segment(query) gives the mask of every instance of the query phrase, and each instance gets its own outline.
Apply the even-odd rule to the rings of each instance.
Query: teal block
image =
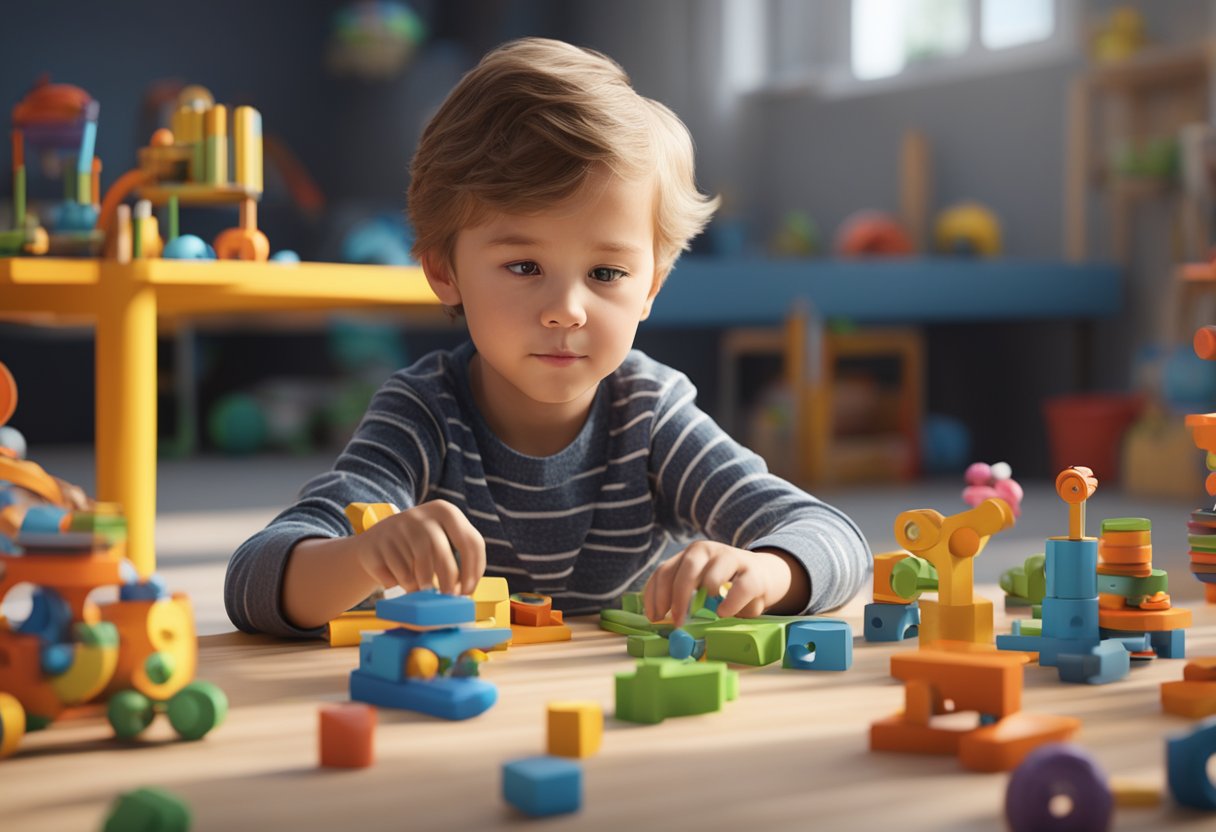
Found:
[[[706,630],[706,654],[710,659],[754,666],[764,666],[782,659],[785,643],[785,626],[778,622],[750,621],[752,622],[713,627]]]
[[[1049,596],[1043,599],[1042,610],[1042,632],[1046,637],[1068,639],[1097,638],[1099,629],[1099,607],[1096,595],[1086,599],[1058,598]]]
[[[376,616],[387,620],[419,626],[452,626],[475,621],[475,603],[470,597],[444,594],[432,589],[426,589],[391,598],[381,599],[376,603]]]
[[[505,762],[502,767],[502,794],[505,801],[525,814],[535,817],[543,817],[575,812],[581,808],[583,788],[583,771],[580,763],[570,759],[546,755],[541,755]]]
[[[687,662],[669,658],[640,659],[634,671],[615,674],[616,715],[618,719],[646,724],[656,724],[667,718],[707,713],[719,710],[724,702],[738,698],[738,674],[719,661]]]
[[[1177,803],[1192,808],[1206,810],[1216,810],[1216,787],[1208,773],[1210,759],[1216,754],[1216,717],[1210,717],[1198,723],[1191,731],[1167,738],[1167,777],[1171,793]]]
[[[917,637],[920,623],[920,612],[917,603],[906,604],[869,603],[865,606],[863,634],[866,642],[895,642]]]
[[[1076,599],[1096,598],[1097,594],[1096,572],[1098,560],[1097,539],[1069,540],[1047,539],[1045,567],[1046,574],[1045,597]]]
[[[1108,640],[1100,642],[1087,653],[1081,654],[1062,654],[1057,656],[1057,667],[1060,680],[1068,683],[1106,684],[1117,681],[1127,676],[1130,668],[1129,654],[1121,642]]]
[[[852,630],[847,622],[834,619],[814,619],[789,625],[786,632],[786,643],[783,667],[793,669],[839,671],[848,670],[852,664]]]

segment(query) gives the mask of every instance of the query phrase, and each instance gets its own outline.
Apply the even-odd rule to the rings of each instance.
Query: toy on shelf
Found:
[[[936,219],[934,230],[935,247],[939,252],[947,254],[992,257],[1001,255],[1002,239],[1000,222],[994,212],[976,201],[959,203],[943,210]]]
[[[965,487],[962,493],[962,499],[968,505],[974,508],[987,499],[996,498],[1003,500],[1008,504],[1015,518],[1020,517],[1020,508],[1024,493],[1018,482],[1012,478],[1012,469],[1008,463],[998,462],[991,465],[981,462],[976,462],[969,465],[964,474]]]
[[[920,599],[919,643],[922,648],[936,646],[946,648],[974,649],[973,645],[990,645],[993,639],[993,606],[991,601],[974,594],[974,559],[982,552],[991,536],[1012,527],[1016,521],[1009,505],[1001,499],[989,498],[976,507],[947,517],[932,509],[908,510],[897,516],[893,527],[897,542],[907,550],[932,565],[937,575],[937,600]]]
[[[103,237],[94,227],[98,213],[98,194],[101,165],[94,153],[100,104],[81,88],[66,84],[52,84],[44,76],[14,109],[12,115],[13,229],[0,231],[0,257],[21,254],[94,255],[100,252]],[[40,162],[43,170],[63,177],[64,201],[50,207],[41,216],[30,210],[28,199],[28,160]]]
[[[1134,6],[1124,5],[1112,9],[1104,22],[1093,35],[1091,46],[1091,58],[1098,63],[1111,63],[1126,60],[1142,50],[1147,44],[1145,21],[1141,13]]]
[[[160,232],[150,220],[151,204],[168,206],[167,256],[189,258],[207,255],[197,242],[173,245],[178,236],[178,208],[182,205],[238,205],[239,226],[221,232],[213,242],[215,258],[268,261],[270,246],[266,235],[257,228],[257,204],[263,192],[263,147],[261,114],[249,105],[233,109],[230,130],[227,106],[215,103],[211,93],[201,86],[189,86],[181,91],[170,129],[157,129],[147,146],[139,150],[139,167],[120,176],[104,195],[97,224],[111,242],[109,248],[122,261],[128,251],[134,258],[156,256],[161,252]],[[132,191],[140,197],[134,220],[127,221],[120,205]],[[234,169],[230,178],[228,165],[230,141],[233,149]]]
[[[1025,656],[996,652],[965,653],[932,649],[892,656],[891,674],[905,683],[905,709],[901,712],[870,725],[870,750],[958,756],[963,766],[973,771],[1003,771],[1015,768],[1030,751],[1046,743],[1066,740],[1080,728],[1080,720],[1070,717],[1028,714],[1021,711]],[[977,711],[979,724],[971,729],[933,724],[936,716]]]
[[[1193,512],[1188,527],[1189,535],[1191,571],[1198,580],[1205,584],[1205,598],[1210,603],[1216,603],[1216,506],[1209,509],[1199,509]],[[1186,424],[1193,432],[1193,439],[1197,447],[1206,453],[1205,459],[1209,472],[1205,484],[1205,489],[1210,497],[1216,496],[1216,413],[1187,415]],[[1216,361],[1216,326],[1203,326],[1195,332],[1193,343],[1195,353],[1203,360]]]
[[[197,643],[190,599],[182,593],[170,595],[157,574],[142,582],[125,555],[126,522],[114,505],[92,503],[76,488],[54,478],[32,461],[17,458],[9,449],[0,449],[0,600],[19,583],[34,586],[30,615],[23,622],[0,622],[0,756],[14,753],[24,732],[44,728],[71,706],[105,702],[110,725],[121,739],[140,735],[158,712],[166,712],[174,729],[185,739],[199,739],[223,721],[228,702],[220,688],[194,679],[197,659]],[[0,363],[0,424],[6,422],[16,406],[16,388],[6,368]],[[118,586],[119,600],[99,605],[88,599],[94,588]]]
[[[1190,660],[1183,669],[1183,680],[1165,682],[1161,684],[1161,699],[1163,711],[1193,719],[1216,716],[1216,657],[1204,657]]]
[[[914,253],[915,245],[902,224],[891,216],[883,212],[866,210],[854,213],[845,219],[837,231],[835,239],[835,249],[838,256],[848,258],[889,257],[908,256]]]
[[[412,710],[452,720],[466,719],[484,712],[497,700],[497,688],[477,677],[486,651],[512,638],[508,627],[474,627],[475,603],[468,597],[442,594],[434,590],[422,590],[378,601],[375,615],[399,626],[378,634],[364,633],[361,639],[359,668],[350,673],[350,698],[379,706]]]

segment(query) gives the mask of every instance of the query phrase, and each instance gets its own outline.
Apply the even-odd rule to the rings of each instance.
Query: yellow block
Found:
[[[0,692],[0,759],[12,755],[17,749],[25,733],[26,718],[24,710],[20,702],[15,697],[8,693]]]
[[[345,513],[356,534],[364,532],[373,525],[389,516],[398,513],[398,509],[390,503],[368,503],[356,502],[346,506]]]
[[[541,626],[511,626],[512,634],[511,645],[532,644],[570,640],[572,636],[570,628],[564,624]]]
[[[328,629],[329,644],[333,647],[354,646],[359,645],[362,632],[385,630],[400,626],[399,623],[378,618],[371,610],[356,610],[342,613],[338,618],[329,622]]]
[[[263,147],[261,114],[255,109],[248,106],[240,106],[235,109],[233,131],[235,146],[234,158],[236,171],[235,183],[260,193],[263,189]]]
[[[1116,807],[1133,808],[1154,807],[1160,805],[1162,801],[1162,791],[1160,786],[1126,778],[1113,777],[1108,781]]]
[[[557,701],[548,703],[548,737],[547,750],[550,755],[578,758],[587,758],[597,753],[601,745],[603,730],[603,713],[599,703],[587,701]]]

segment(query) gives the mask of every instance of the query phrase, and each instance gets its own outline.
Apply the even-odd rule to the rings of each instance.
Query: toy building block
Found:
[[[668,650],[670,657],[678,659],[685,659],[692,658],[697,645],[697,640],[685,630],[676,628],[668,637]],[[700,652],[704,653],[704,644],[702,643]]]
[[[550,614],[552,610],[552,602],[551,597],[536,593],[514,593],[510,596],[511,618],[511,624],[523,626],[546,626],[550,624]]]
[[[919,632],[920,614],[918,603],[902,604],[876,603],[866,604],[864,611],[864,625],[863,634],[866,642],[894,642],[917,637]]]
[[[190,809],[181,799],[163,789],[146,787],[122,794],[113,804],[103,827],[103,832],[187,832],[191,826],[192,818]]]
[[[625,635],[643,635],[655,633],[655,623],[649,621],[644,614],[608,608],[604,608],[600,614],[600,628]]]
[[[1006,606],[1033,606],[1041,603],[1046,594],[1045,553],[1038,553],[1027,557],[1022,564],[1003,571],[998,582],[1006,595]]]
[[[883,553],[874,556],[873,591],[873,601],[878,603],[905,604],[915,602],[923,591],[937,589],[937,575],[933,565],[923,559],[902,551]]]
[[[20,701],[14,696],[5,692],[0,692],[0,759],[10,756],[16,751],[25,733],[26,727],[26,718],[25,711]]]
[[[552,756],[542,755],[508,761],[502,765],[502,794],[506,802],[525,814],[535,817],[542,817],[576,812],[582,807],[583,777],[581,764],[576,761]]]
[[[1210,758],[1216,755],[1216,716],[1202,721],[1189,732],[1167,739],[1167,780],[1175,801],[1182,805],[1203,810],[1216,810],[1216,786],[1208,772]]]
[[[1073,683],[1106,684],[1123,678],[1129,673],[1130,663],[1129,654],[1122,644],[1113,640],[1105,640],[1094,646],[1087,654],[1063,654],[1058,656],[1057,663],[1060,681]]]
[[[326,629],[329,644],[333,647],[355,646],[360,643],[362,633],[368,631],[380,631],[401,626],[398,622],[380,618],[371,610],[349,610],[327,624]]]
[[[634,671],[616,674],[616,719],[648,724],[660,723],[666,718],[707,713],[721,709],[724,702],[738,698],[738,674],[719,661],[708,661],[692,663],[668,658],[640,659]]]
[[[599,703],[586,701],[555,701],[547,704],[548,724],[548,754],[563,757],[585,758],[596,754],[601,746],[603,731],[603,713]]]
[[[1159,806],[1163,799],[1162,789],[1159,785],[1120,777],[1111,777],[1107,782],[1114,801],[1114,805],[1118,808],[1149,808]]]
[[[475,619],[475,605],[473,600],[465,596],[448,595],[433,589],[424,589],[392,598],[381,599],[376,605],[376,616],[395,622],[424,627],[450,627],[462,624],[471,624]]]
[[[1162,683],[1161,688],[1162,709],[1167,712],[1194,719],[1216,716],[1216,657],[1205,657],[1191,660],[1184,668],[1182,680]]]
[[[558,623],[542,626],[526,626],[512,625],[510,644],[515,645],[522,645],[572,640],[572,630],[558,619]],[[561,616],[560,611],[553,611],[554,616]]]
[[[991,645],[994,639],[994,622],[993,604],[989,599],[973,596],[971,603],[945,605],[935,599],[920,599],[921,624],[919,631],[919,642],[922,648],[953,649],[967,649],[966,645]]]
[[[1105,774],[1088,754],[1078,747],[1070,744],[1053,744],[1040,747],[1028,754],[1012,773],[1008,782],[1005,799],[1005,815],[1010,832],[1043,832],[1047,830],[1105,830],[1110,828],[1115,800]],[[1059,797],[1069,798],[1064,805],[1055,800]]]
[[[635,634],[627,636],[627,651],[629,655],[638,658],[670,656],[667,640],[655,633],[639,635]]]
[[[792,624],[787,628],[783,667],[806,670],[844,671],[852,666],[852,630],[847,622],[834,619],[813,619]]]
[[[500,577],[483,577],[478,582],[471,596],[475,606],[475,619],[478,623],[493,620],[492,626],[501,627],[509,626],[511,619],[510,594],[507,579]]]
[[[622,595],[621,600],[621,610],[638,614],[643,614],[644,610],[643,593],[639,592],[627,592]]]
[[[785,628],[780,623],[753,620],[743,622],[712,627],[705,631],[706,657],[712,660],[755,666],[764,666],[782,659],[785,645]]]
[[[374,758],[374,736],[377,718],[375,709],[363,703],[345,703],[343,704],[322,706],[319,711],[319,754],[320,766],[335,768],[364,768],[372,765]]]
[[[1096,572],[1098,561],[1098,544],[1095,539],[1069,540],[1051,538],[1046,541],[1045,571],[1046,575],[1046,597],[1083,600],[1096,597],[1098,593]]]

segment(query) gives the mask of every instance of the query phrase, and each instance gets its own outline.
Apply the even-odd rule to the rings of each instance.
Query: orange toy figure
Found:
[[[185,595],[167,596],[159,577],[136,583],[134,566],[125,558],[125,521],[115,506],[92,504],[81,490],[51,476],[11,448],[0,448],[0,599],[17,583],[34,585],[32,612],[24,622],[0,621],[0,758],[15,752],[25,731],[44,728],[70,706],[109,699],[109,719],[119,737],[130,738],[142,731],[157,710],[165,710],[178,733],[189,740],[201,737],[222,720],[228,704],[221,690],[204,682],[193,682],[198,649],[191,607]],[[16,387],[6,367],[0,362],[0,425],[8,420],[16,406]],[[120,586],[119,601],[99,606],[89,601],[90,592],[101,586]]]
[[[973,509],[946,517],[932,509],[909,510],[902,513],[895,519],[894,530],[898,544],[933,565],[937,573],[938,597],[936,601],[921,599],[920,647],[939,646],[943,647],[994,643],[992,601],[973,595],[974,558],[982,552],[990,536],[1014,526],[1014,516],[1008,504],[999,498],[989,498]]]

